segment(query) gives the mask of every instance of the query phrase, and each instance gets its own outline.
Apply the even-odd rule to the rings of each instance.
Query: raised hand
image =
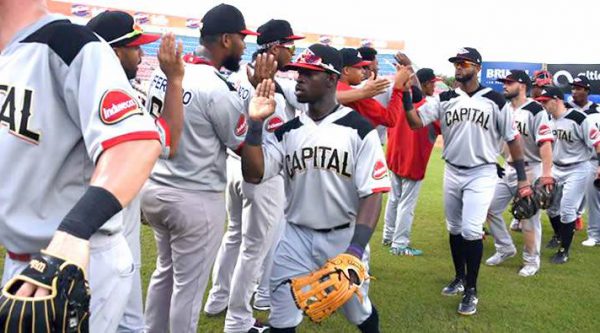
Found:
[[[395,64],[396,72],[394,78],[394,88],[397,89],[405,89],[403,88],[407,86],[407,84],[410,80],[412,75],[413,75],[411,70],[406,66]]]
[[[384,78],[379,78],[375,79],[375,74],[372,72],[369,78],[361,89],[363,90],[365,95],[364,98],[371,98],[375,96],[385,92],[390,85],[390,81]]]
[[[250,102],[249,111],[249,116],[251,120],[262,122],[274,113],[276,107],[276,103],[274,98],[275,92],[275,82],[271,79],[266,79],[257,85],[254,95]]]
[[[255,87],[266,79],[273,79],[277,71],[277,62],[272,54],[261,53],[257,56],[255,62],[254,70],[253,74],[248,66],[247,71],[248,78],[251,84]]]
[[[181,41],[176,43],[174,33],[167,33],[162,38],[157,57],[158,57],[160,67],[167,77],[168,80],[178,79],[182,79],[184,74],[184,64],[182,56],[183,52],[183,45]]]
[[[407,55],[399,51],[394,56],[394,57],[398,64],[405,66],[411,66],[412,64],[411,60],[409,59]]]

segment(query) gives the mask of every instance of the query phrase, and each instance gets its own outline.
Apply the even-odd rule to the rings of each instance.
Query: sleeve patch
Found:
[[[123,90],[110,90],[105,92],[100,102],[100,118],[103,123],[109,125],[115,124],[131,116],[143,113],[136,100],[136,99]]]
[[[381,160],[379,160],[375,163],[372,174],[372,178],[376,180],[379,180],[383,178],[387,175],[387,169],[386,164]]]
[[[238,122],[235,129],[235,135],[239,137],[247,133],[248,127],[245,116],[244,115],[240,115]]]
[[[547,124],[543,124],[539,127],[538,131],[538,135],[542,136],[546,136],[546,135],[550,134],[551,130],[551,129]]]
[[[590,140],[595,141],[600,138],[600,132],[596,127],[592,127],[589,133]]]
[[[273,117],[267,122],[267,126],[266,127],[267,131],[272,133],[284,124],[284,122],[280,117],[276,116],[274,117]]]

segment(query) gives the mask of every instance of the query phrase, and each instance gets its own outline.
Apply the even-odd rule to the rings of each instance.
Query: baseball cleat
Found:
[[[557,264],[563,264],[567,262],[569,258],[569,253],[563,248],[562,248],[558,250],[558,252],[554,255],[552,256],[551,261],[552,263]]]
[[[546,248],[555,248],[559,247],[561,242],[559,236],[555,235],[554,234],[546,246]]]
[[[441,294],[445,296],[452,296],[457,295],[463,292],[464,290],[464,284],[463,280],[459,278],[455,278],[452,282],[450,282],[447,286],[443,288]]]
[[[254,324],[253,325],[247,332],[250,333],[266,333],[270,331],[270,327],[263,324],[258,320],[255,320]]]
[[[392,242],[392,240],[384,239],[382,241],[382,245],[385,246],[391,246]]]
[[[462,315],[469,316],[475,314],[477,310],[477,306],[478,302],[477,293],[475,288],[469,288],[465,290],[465,291],[461,302],[458,307],[458,313]]]
[[[253,304],[253,308],[258,311],[269,311],[270,309],[270,304],[269,300],[255,300]]]
[[[401,256],[421,256],[423,253],[423,251],[409,247],[408,246],[406,247],[392,247],[389,252],[394,255]]]
[[[509,253],[505,253],[497,252],[492,256],[485,261],[486,265],[490,266],[494,266],[498,265],[502,263],[508,259],[513,257],[517,254],[516,250],[513,250],[513,251]]]
[[[512,231],[521,232],[522,230],[519,220],[513,219],[510,225],[510,228]]]
[[[520,270],[518,274],[523,277],[527,277],[535,275],[538,272],[539,268],[538,266],[529,264],[525,264]]]
[[[582,242],[581,241],[581,245],[591,247],[593,247],[597,245],[600,245],[600,242],[599,242],[593,238],[590,237]]]

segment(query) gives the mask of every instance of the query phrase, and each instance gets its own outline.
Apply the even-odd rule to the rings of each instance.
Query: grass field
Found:
[[[383,225],[383,210],[377,230],[371,242],[372,255],[371,264],[371,274],[377,278],[371,284],[370,296],[380,313],[382,332],[594,332],[600,325],[600,248],[586,248],[579,245],[585,237],[585,232],[576,232],[570,260],[566,265],[558,266],[548,263],[553,251],[543,249],[541,271],[535,276],[526,279],[517,275],[522,261],[520,257],[514,257],[499,267],[482,266],[478,285],[480,302],[477,315],[470,317],[461,317],[455,313],[460,297],[445,297],[440,295],[441,288],[453,277],[453,272],[443,214],[442,193],[443,163],[440,158],[440,149],[435,149],[416,210],[411,244],[425,252],[422,257],[393,257],[381,244],[381,229]],[[306,321],[299,327],[298,332],[357,332],[356,328],[346,322],[342,315],[336,314],[319,326]],[[155,248],[151,230],[144,226],[142,232],[143,269],[142,274],[144,289],[154,268]],[[201,317],[198,332],[222,332],[224,316],[213,318]],[[484,260],[494,252],[492,238],[485,240]],[[544,217],[544,244],[550,237],[548,220]],[[518,248],[522,248],[522,235],[515,232],[514,238]],[[267,313],[256,313],[259,318],[266,319]]]

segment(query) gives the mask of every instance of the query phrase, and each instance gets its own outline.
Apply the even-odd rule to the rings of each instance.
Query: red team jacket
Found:
[[[349,107],[355,110],[368,120],[374,127],[381,125],[388,127],[394,127],[398,122],[398,114],[404,113],[402,105],[402,90],[394,89],[393,90],[389,104],[387,108],[383,106],[376,100],[372,98],[368,98],[345,104],[345,106]],[[345,91],[355,89],[349,85],[338,80],[337,91]]]

